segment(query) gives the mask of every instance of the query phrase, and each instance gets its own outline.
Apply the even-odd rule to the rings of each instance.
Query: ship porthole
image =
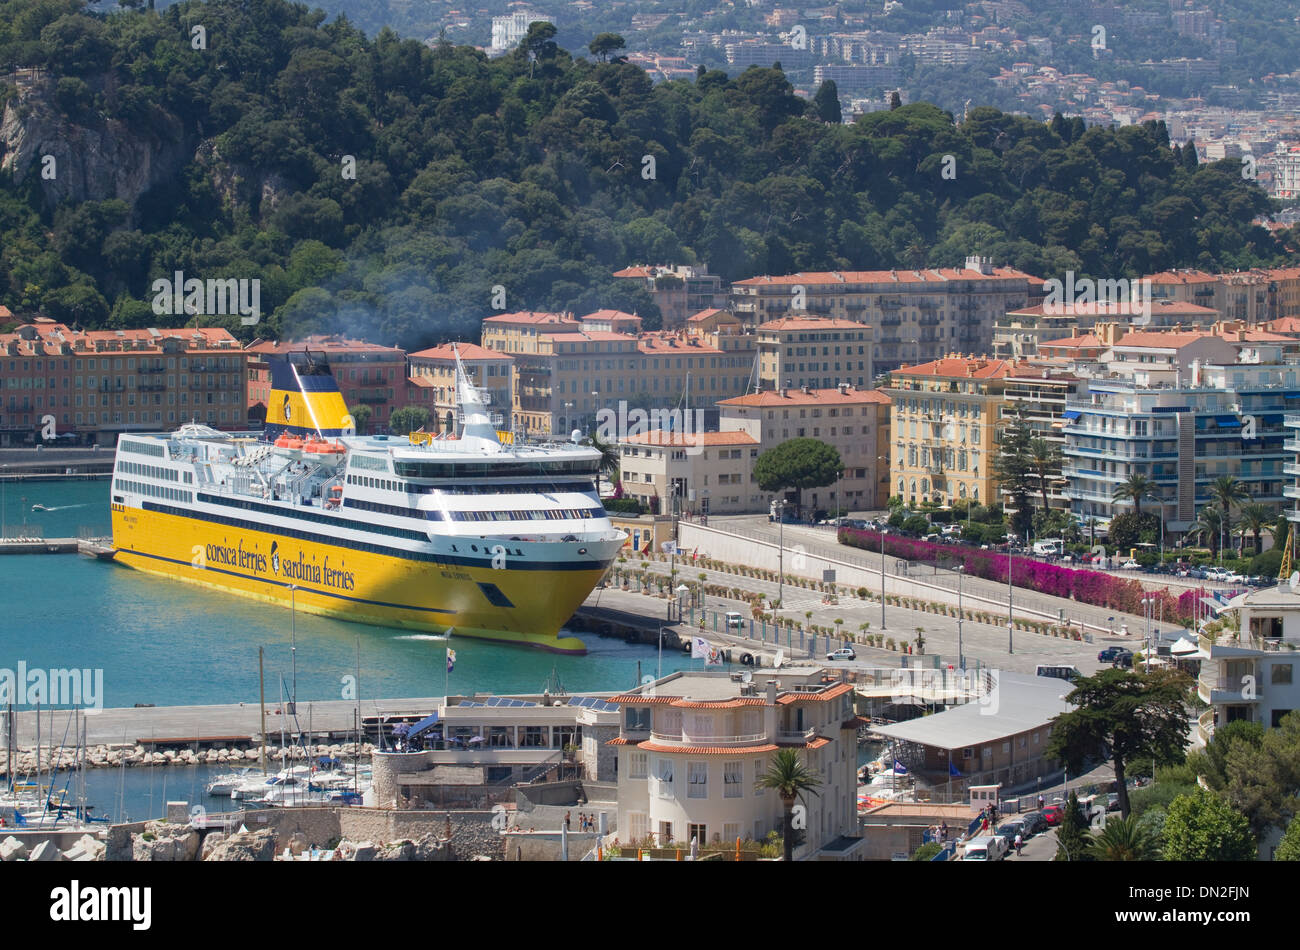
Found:
[[[577,553],[581,555],[585,555],[587,553],[587,549],[585,547],[583,548],[579,548]]]
[[[472,547],[472,552],[477,552],[478,550],[477,546],[475,545],[470,546]]]

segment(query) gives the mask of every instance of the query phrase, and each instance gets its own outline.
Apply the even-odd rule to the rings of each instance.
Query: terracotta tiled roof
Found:
[[[728,312],[719,308],[711,308],[700,311],[688,318],[688,322],[704,322],[712,316]]]
[[[779,747],[773,743],[752,746],[734,747],[682,746],[665,745],[651,741],[645,741],[638,744],[641,749],[654,752],[699,755],[738,755],[775,752]]]
[[[1276,333],[1284,333],[1289,334],[1300,333],[1300,317],[1291,316],[1280,318],[1264,325],[1268,329]]]
[[[1216,335],[1208,332],[1178,332],[1138,331],[1125,334],[1112,346],[1116,348],[1132,347],[1170,349],[1176,349]]]
[[[688,355],[716,355],[724,352],[720,349],[701,343],[697,337],[679,337],[674,335],[645,333],[637,336],[637,345],[639,350],[646,353]]]
[[[628,444],[664,446],[687,445],[717,446],[728,445],[756,445],[760,444],[747,433],[734,431],[724,432],[707,432],[689,433],[655,430],[627,437],[623,441]]]
[[[622,320],[634,320],[639,321],[640,319],[637,315],[612,309],[601,309],[585,315],[580,318],[581,321],[597,321],[621,319]]]
[[[865,390],[849,388],[847,392],[842,393],[837,389],[812,389],[807,393],[803,393],[801,389],[788,389],[783,397],[779,391],[767,391],[718,401],[719,406],[775,407],[801,405],[890,404],[889,396],[878,390]]]
[[[566,314],[547,312],[539,312],[524,311],[495,315],[484,319],[483,323],[518,324],[572,324],[576,327],[577,321]]]
[[[1071,349],[1104,348],[1104,344],[1093,334],[1084,334],[1048,341],[1040,341],[1038,345],[1039,349],[1048,348]]]
[[[721,701],[695,701],[683,699],[670,703],[675,708],[704,709],[720,709],[737,708],[747,706],[762,706],[766,704],[766,700],[761,697],[738,697]]]
[[[1149,280],[1154,284],[1193,284],[1214,283],[1220,281],[1220,276],[1197,270],[1181,270],[1171,272],[1167,271],[1145,276],[1143,280]]]
[[[778,704],[789,704],[807,701],[827,701],[853,691],[852,683],[840,683],[816,693],[785,693],[777,699]]]
[[[455,348],[463,361],[513,361],[513,355],[498,350],[488,349],[473,343],[458,343]],[[408,354],[411,358],[453,360],[453,349],[450,343],[437,346]]]
[[[630,278],[634,277],[647,278],[654,276],[652,272],[652,268],[645,266],[631,266],[615,272],[611,276],[623,278]]]
[[[765,322],[759,325],[758,330],[795,330],[818,329],[870,329],[868,324],[834,318],[814,317],[782,317]]]
[[[733,286],[793,285],[802,284],[810,286],[821,285],[879,283],[896,283],[900,284],[964,280],[983,280],[1013,278],[1031,279],[1029,274],[1010,268],[994,268],[992,274],[986,275],[974,270],[954,268],[931,268],[918,271],[907,269],[868,271],[814,272],[777,276],[760,276],[734,282]]]
[[[975,379],[990,379],[1001,378],[1017,372],[1020,368],[1015,361],[991,358],[946,357],[926,363],[902,367],[894,373],[900,376],[929,376],[946,378]]]

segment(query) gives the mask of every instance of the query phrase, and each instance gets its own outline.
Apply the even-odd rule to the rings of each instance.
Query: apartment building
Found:
[[[758,326],[759,378],[766,389],[811,387],[828,388],[846,383],[862,388],[871,386],[874,380],[871,327],[854,321],[807,316],[789,316],[766,322]]]
[[[1028,365],[1005,360],[949,354],[945,358],[893,371],[885,391],[892,401],[890,435],[893,446],[890,461],[890,476],[895,494],[910,504],[932,501],[944,505],[963,498],[986,504],[998,498],[998,486],[993,474],[993,459],[998,450],[998,429],[1008,402],[1005,395],[1008,378],[1025,372]]]
[[[1148,275],[1153,300],[1169,299],[1197,304],[1217,310],[1223,320],[1242,320],[1250,326],[1284,317],[1300,315],[1300,268],[1259,269],[1221,274],[1214,274],[1194,269],[1179,269]]]
[[[1001,409],[1003,421],[1021,420],[1028,426],[1034,437],[1043,439],[1058,450],[1063,450],[1065,443],[1064,429],[1067,404],[1082,397],[1088,391],[1088,380],[1074,373],[1067,361],[1038,358],[1015,362],[1005,381],[1003,393],[1005,403]],[[1069,508],[1069,503],[1064,494],[1064,480],[1059,460],[1046,474],[1048,505],[1053,508]],[[1004,505],[1009,503],[1007,497],[1002,493]]]
[[[430,430],[453,431],[458,407],[456,389],[456,357],[457,353],[471,382],[485,393],[490,412],[498,429],[507,428],[511,425],[513,409],[513,356],[470,343],[459,343],[454,346],[445,344],[409,354],[406,398],[404,403],[429,409],[433,422]]]
[[[1221,318],[1219,312],[1211,308],[1183,301],[1163,298],[1151,301],[1149,315],[1141,304],[1125,303],[1045,305],[1040,303],[1009,312],[996,321],[993,338],[993,353],[997,358],[1011,359],[1046,354],[1039,350],[1042,344],[1084,334],[1100,323],[1130,324],[1148,329],[1163,328],[1209,328]]]
[[[725,432],[745,432],[758,443],[756,456],[791,438],[817,438],[839,451],[845,469],[839,483],[829,488],[804,490],[803,502],[813,510],[836,506],[858,511],[883,508],[889,496],[889,460],[891,401],[883,391],[844,385],[828,389],[778,389],[737,397],[719,402],[719,428]],[[750,472],[747,482],[751,493],[746,511],[762,511],[768,508],[771,496],[759,492]]]
[[[1195,360],[1185,375],[1167,366],[1144,373],[1110,374],[1090,379],[1087,396],[1066,406],[1062,474],[1066,481],[1064,493],[1077,520],[1104,528],[1115,515],[1132,508],[1132,501],[1113,502],[1113,490],[1131,474],[1144,474],[1156,484],[1159,498],[1143,502],[1143,510],[1161,515],[1167,533],[1188,531],[1202,506],[1212,503],[1208,486],[1218,476],[1231,475],[1242,481],[1254,501],[1280,507],[1283,499],[1284,469],[1293,460],[1285,446],[1284,411],[1289,406],[1288,395],[1296,390],[1298,366],[1277,361],[1278,350],[1247,354],[1255,362],[1236,362],[1234,350],[1223,365],[1205,365]]]
[[[514,357],[515,386],[514,405],[515,429],[538,436],[566,435],[574,429],[594,430],[604,409],[620,416],[631,409],[675,408],[689,401],[691,407],[712,409],[717,400],[746,392],[751,377],[755,351],[754,336],[730,322],[710,331],[693,327],[677,332],[615,332],[590,328],[605,318],[579,321],[557,314],[511,314],[484,320],[483,347],[509,353]]]
[[[166,430],[194,420],[224,430],[247,427],[245,354],[233,336],[223,328],[150,329],[81,331],[42,317],[0,336],[0,446],[25,445],[43,442],[52,422],[54,436],[70,443],[114,445],[120,432]]]
[[[618,836],[625,845],[653,838],[656,845],[729,842],[739,839],[763,840],[770,831],[783,831],[783,806],[775,791],[755,787],[780,749],[795,749],[807,768],[821,780],[817,792],[800,801],[803,828],[794,852],[795,860],[852,859],[860,845],[856,797],[857,729],[852,686],[824,674],[821,669],[805,668],[757,673],[752,683],[744,683],[738,673],[679,672],[610,699],[621,711],[619,736],[610,743],[618,749]]]
[[[406,352],[398,347],[389,347],[350,338],[331,336],[311,336],[299,341],[274,342],[258,340],[248,345],[248,417],[260,423],[264,419],[271,388],[269,365],[261,357],[268,355],[282,356],[305,351],[328,363],[349,409],[364,405],[371,410],[371,417],[363,428],[376,432],[386,432],[392,412],[404,405],[407,393]]]
[[[845,272],[826,272],[754,277],[732,284],[732,311],[749,324],[757,326],[780,318],[816,314],[826,318],[867,324],[874,328],[873,369],[880,374],[907,364],[933,360],[951,351],[990,353],[995,320],[1016,309],[1026,307],[1041,294],[1041,281],[1015,269],[994,267],[988,258],[970,257],[963,268]]]
[[[615,272],[612,276],[643,282],[660,311],[663,329],[670,330],[682,327],[690,315],[707,309],[725,309],[728,304],[728,291],[720,276],[709,274],[707,268],[681,265],[635,265]]]
[[[491,43],[488,51],[491,56],[501,55],[515,48],[526,35],[531,24],[538,22],[556,23],[554,18],[545,14],[522,9],[503,16],[493,16],[491,23]]]
[[[753,466],[760,452],[759,442],[744,431],[686,432],[656,429],[627,437],[619,442],[621,482],[625,496],[635,498],[651,513],[675,513],[690,517],[766,510],[766,496],[759,494],[752,480]]]

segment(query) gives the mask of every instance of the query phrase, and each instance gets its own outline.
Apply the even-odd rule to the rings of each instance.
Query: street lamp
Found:
[[[886,629],[885,608],[885,537],[888,532],[888,528],[882,528],[880,532],[881,542],[881,625],[882,632]]]
[[[958,579],[958,611],[957,626],[959,641],[959,668],[963,671],[965,670],[962,635],[963,614],[962,605],[962,578],[964,571],[964,564],[961,564],[956,567],[956,571]]]
[[[568,413],[575,407],[575,403],[567,401],[562,404],[565,412],[564,423],[565,421],[565,429],[568,430],[572,427],[568,424],[572,421]],[[562,435],[566,436],[570,433],[566,431]]]
[[[1013,590],[1012,577],[1013,559],[1012,546],[1008,541],[1008,651],[1009,655],[1014,654],[1013,637]]]
[[[784,573],[784,564],[783,560],[784,550],[783,538],[784,512],[787,503],[785,498],[781,498],[777,503],[777,507],[779,530],[779,547],[778,545],[779,559],[778,604],[784,605],[783,595]]]

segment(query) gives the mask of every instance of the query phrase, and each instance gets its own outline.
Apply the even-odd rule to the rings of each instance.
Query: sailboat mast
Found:
[[[357,743],[353,766],[354,780],[354,793],[359,793],[359,778],[360,756],[359,752],[360,742],[360,663],[359,659],[360,649],[359,632],[356,636],[356,706],[355,717],[357,733]]]
[[[260,704],[260,717],[261,721],[260,732],[261,743],[260,750],[260,761],[264,776],[267,774],[266,759],[266,723],[264,677],[263,660],[263,648],[259,646],[259,682]]]

